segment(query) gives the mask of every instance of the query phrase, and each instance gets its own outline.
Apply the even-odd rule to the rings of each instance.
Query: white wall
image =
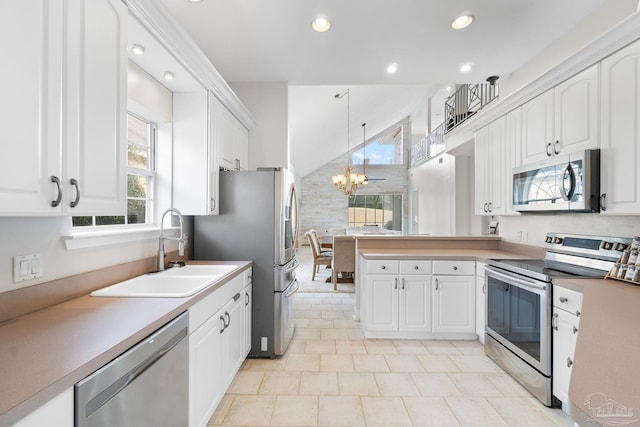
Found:
[[[236,82],[230,83],[231,87],[256,120],[256,126],[249,133],[249,169],[254,170],[260,167],[290,167],[288,125],[288,82]]]

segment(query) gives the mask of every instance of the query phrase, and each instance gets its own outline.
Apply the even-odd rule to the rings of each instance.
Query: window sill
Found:
[[[78,231],[63,237],[64,244],[67,250],[73,250],[121,244],[147,240],[159,239],[160,227],[145,227],[134,229],[130,228],[121,230],[112,229],[106,230]],[[173,230],[174,227],[169,227],[164,230]]]

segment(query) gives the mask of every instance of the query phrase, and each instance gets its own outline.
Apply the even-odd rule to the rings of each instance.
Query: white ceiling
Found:
[[[344,99],[336,100],[333,96],[349,87],[351,98],[351,145],[362,142],[361,122],[367,122],[367,135],[373,135],[409,115],[416,116],[413,134],[424,134],[426,127],[426,105],[428,97],[444,84],[480,82],[495,74],[505,78],[604,4],[606,0],[273,0],[204,0],[198,3],[187,0],[163,0],[175,19],[183,25],[225,79],[231,82],[288,81],[290,85],[289,124],[291,161],[299,175],[304,176],[346,151],[346,105]],[[471,12],[476,19],[468,29],[456,31],[450,28],[451,19],[464,12]],[[310,22],[320,14],[332,20],[332,29],[324,34],[311,31]],[[396,75],[386,74],[386,66],[393,62],[399,64]],[[465,63],[473,63],[473,70],[463,75],[458,68]]]

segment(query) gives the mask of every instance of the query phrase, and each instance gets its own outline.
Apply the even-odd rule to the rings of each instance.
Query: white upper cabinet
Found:
[[[224,106],[220,105],[219,117],[221,121],[217,139],[219,163],[220,168],[231,170],[247,170],[248,154],[248,131]]]
[[[528,164],[538,162],[562,153],[567,154],[571,152],[598,147],[599,115],[599,86],[598,65],[594,65],[528,102],[522,106],[522,164]]]
[[[506,140],[506,117],[503,116],[477,132],[475,138],[475,171],[476,177],[475,186],[476,190],[475,197],[475,214],[480,215],[499,215],[508,213],[507,183],[510,178],[511,165],[510,150]]]
[[[220,124],[219,111],[222,106],[215,96],[204,90],[200,92],[173,93],[173,135],[174,139],[173,156],[173,206],[186,215],[215,215],[219,213],[218,193],[219,189],[218,179],[219,174],[216,145],[216,135]]]
[[[601,152],[601,214],[640,214],[640,180],[637,175],[640,164],[640,87],[640,42],[636,42],[607,58],[601,63],[602,85],[602,129]]]
[[[78,0],[53,2],[41,0],[26,0],[18,2],[3,2],[0,8],[0,26],[13,37],[0,40],[1,51],[11,58],[11,67],[4,67],[0,74],[4,81],[10,82],[0,103],[0,113],[6,120],[0,133],[0,143],[9,155],[0,160],[0,215],[122,215],[126,213],[126,47],[127,7],[121,0],[98,0],[89,2]]]

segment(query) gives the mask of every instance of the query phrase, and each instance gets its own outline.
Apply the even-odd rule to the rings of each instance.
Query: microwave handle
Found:
[[[570,161],[563,169],[561,173],[562,185],[561,183],[560,189],[562,197],[565,201],[570,201],[573,197],[576,187],[576,178],[575,173],[572,167]],[[566,180],[567,174],[570,181],[570,186],[568,192],[564,184]]]

